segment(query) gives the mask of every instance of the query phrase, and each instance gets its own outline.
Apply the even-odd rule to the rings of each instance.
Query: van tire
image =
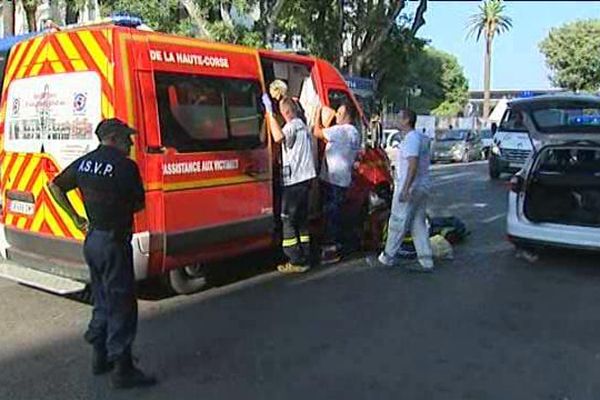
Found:
[[[489,169],[489,173],[490,179],[495,180],[499,179],[501,174],[494,156],[490,156],[488,160]]]
[[[191,274],[187,266],[169,271],[168,276],[168,283],[170,288],[174,293],[186,295],[196,293],[207,288],[207,281],[204,270],[204,274]],[[197,269],[202,267],[193,267]]]

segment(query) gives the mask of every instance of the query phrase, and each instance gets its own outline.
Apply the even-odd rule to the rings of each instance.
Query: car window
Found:
[[[592,107],[583,104],[579,107],[572,105],[558,105],[554,107],[531,111],[531,115],[537,130],[544,133],[559,133],[563,131],[576,132],[600,132],[600,106],[596,107]]]

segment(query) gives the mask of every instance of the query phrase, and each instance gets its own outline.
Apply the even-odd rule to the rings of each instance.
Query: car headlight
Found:
[[[499,147],[496,143],[494,143],[491,150],[493,154],[498,155],[502,154],[501,153],[501,151]]]
[[[464,151],[464,145],[462,144],[457,144],[452,147],[452,152],[456,154],[458,154]]]

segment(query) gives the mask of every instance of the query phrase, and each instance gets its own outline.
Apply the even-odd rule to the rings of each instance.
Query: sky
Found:
[[[553,88],[552,84],[548,78],[549,72],[545,65],[545,61],[537,46],[548,34],[550,29],[578,19],[600,18],[600,1],[577,1],[506,1],[506,14],[512,18],[513,27],[510,31],[499,36],[494,40],[491,89],[506,89],[529,90]],[[470,16],[478,11],[479,1],[451,1],[429,0],[425,16],[426,24],[418,31],[417,36],[430,40],[432,46],[455,55],[464,69],[471,90],[481,90],[483,86],[483,57],[484,45],[483,38],[477,43],[474,38],[466,38],[468,30],[466,26]],[[410,7],[415,8],[415,1]]]

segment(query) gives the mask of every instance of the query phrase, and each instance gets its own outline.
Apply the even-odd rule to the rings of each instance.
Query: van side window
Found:
[[[181,153],[208,151],[218,151],[248,149],[266,146],[262,133],[263,125],[263,116],[259,107],[260,87],[257,81],[242,80],[169,73],[156,73],[155,77],[162,144],[167,147],[171,147]]]

